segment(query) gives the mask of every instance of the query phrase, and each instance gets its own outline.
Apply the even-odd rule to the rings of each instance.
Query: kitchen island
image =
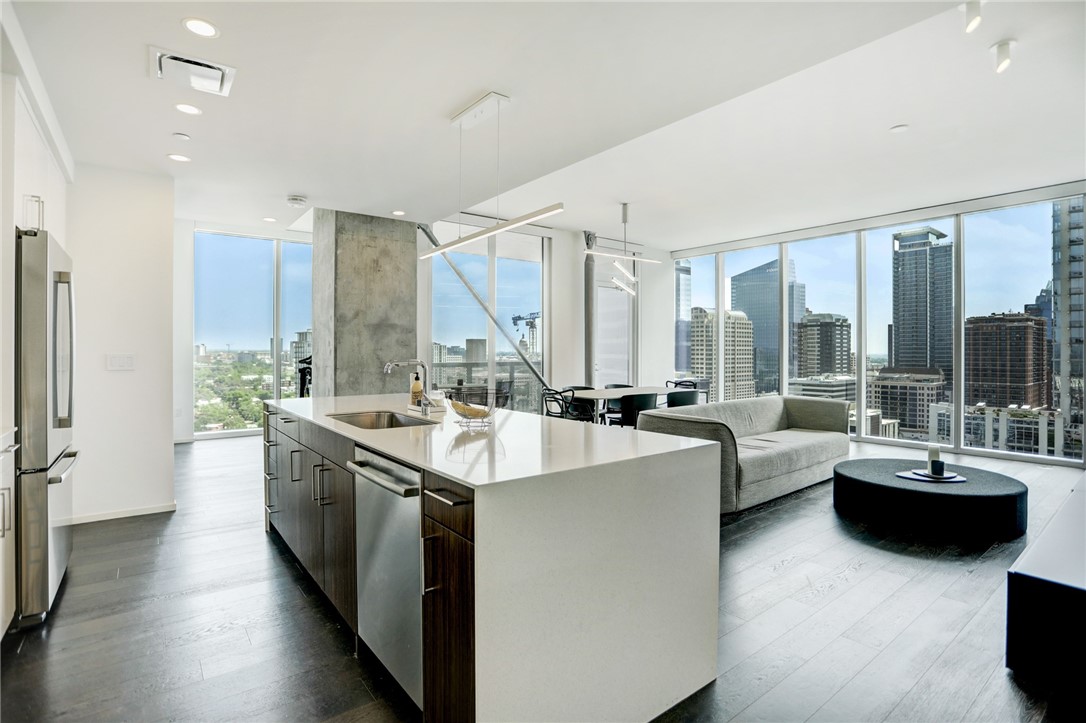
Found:
[[[364,498],[351,494],[351,483],[362,486],[376,476],[388,490],[396,487],[387,475],[360,470],[358,459],[384,459],[418,473],[422,493],[412,499],[423,563],[422,575],[403,593],[405,606],[422,595],[423,708],[427,720],[649,720],[716,678],[719,540],[719,445],[715,443],[500,410],[487,430],[463,430],[452,411],[425,419],[409,412],[407,394],[386,395],[283,400],[266,406],[266,501],[270,528],[276,529],[355,631],[363,629],[370,611],[352,595],[348,571],[357,561],[344,540],[370,536],[362,509],[348,525],[348,509]],[[366,430],[335,416],[370,411],[395,411],[417,425]],[[410,686],[385,662],[409,692]]]

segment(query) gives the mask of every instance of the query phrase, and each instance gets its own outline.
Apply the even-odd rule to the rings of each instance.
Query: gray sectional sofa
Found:
[[[830,478],[836,463],[849,457],[848,421],[849,405],[848,401],[786,396],[768,396],[758,398],[646,411],[639,414],[637,429],[710,440],[721,442],[721,513],[727,513],[745,509]]]

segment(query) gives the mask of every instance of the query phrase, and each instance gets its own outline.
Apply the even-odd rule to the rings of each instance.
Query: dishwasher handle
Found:
[[[363,467],[352,461],[347,461],[346,466],[351,472],[384,489],[405,498],[419,496],[419,485],[405,483],[389,475],[372,468]]]

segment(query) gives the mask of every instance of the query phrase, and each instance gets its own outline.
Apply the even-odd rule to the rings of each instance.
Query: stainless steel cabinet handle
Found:
[[[311,485],[312,501],[319,501],[319,494],[317,490],[318,484],[318,477],[323,468],[321,464],[313,465],[313,473],[311,481]]]
[[[19,449],[21,445],[16,443],[8,446],[8,447],[0,451],[0,455],[11,453],[13,453]]]
[[[386,490],[403,497],[414,497],[419,495],[419,485],[405,483],[375,469],[365,468],[352,461],[348,461],[345,466],[356,475]]]
[[[269,473],[265,473],[265,495],[266,505],[265,505],[269,512],[277,512],[278,485],[276,476]],[[276,496],[275,494],[276,503],[272,503],[271,486],[274,481],[276,488]]]
[[[324,473],[333,471],[322,466],[319,472],[317,485],[318,489],[318,504],[322,506],[327,506],[333,504],[334,501],[327,498],[324,491]]]
[[[285,424],[288,423],[294,423],[298,420],[284,417],[281,421],[281,422]]]
[[[51,485],[54,484],[61,484],[66,481],[71,472],[75,467],[78,461],[79,451],[70,451],[63,455],[63,458],[71,460],[65,469],[58,475],[47,477],[47,483]]]
[[[264,441],[263,443],[266,448],[270,448],[278,446],[277,442]]]
[[[278,412],[272,411],[266,409],[264,410],[263,411],[263,415],[267,417],[272,416],[277,416]]]
[[[2,504],[2,508],[0,508],[0,539],[6,538],[7,526],[7,510],[8,506],[7,499],[8,488],[0,489],[0,504]]]
[[[421,562],[420,571],[422,596],[429,592],[433,592],[441,588],[439,584],[431,587],[427,587],[426,582],[426,557],[425,553],[426,543],[433,540],[438,539],[437,535],[422,536],[422,544],[420,547],[420,553],[422,558]]]
[[[439,501],[446,505],[453,507],[471,503],[471,500],[457,496],[450,491],[442,488],[434,490],[426,490],[425,494],[430,497]]]
[[[297,455],[300,460],[301,450],[290,450],[290,481],[295,482],[300,482],[302,478],[300,476],[295,476],[295,455]]]

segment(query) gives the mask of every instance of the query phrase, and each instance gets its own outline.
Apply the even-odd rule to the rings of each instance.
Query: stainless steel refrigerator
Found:
[[[78,460],[78,452],[72,450],[74,350],[73,281],[71,259],[45,230],[16,231],[16,326],[15,395],[18,450],[16,461],[17,560],[15,628],[43,622],[52,606],[66,570],[72,547],[70,521],[72,514],[72,472]]]

